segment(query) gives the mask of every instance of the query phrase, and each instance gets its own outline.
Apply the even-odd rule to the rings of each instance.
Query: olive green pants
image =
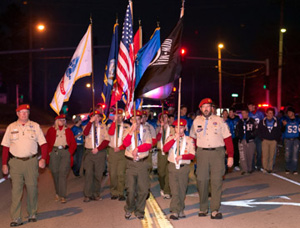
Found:
[[[225,151],[224,147],[219,147],[214,150],[204,150],[201,148],[197,148],[196,156],[197,160],[197,169],[196,173],[197,177],[197,184],[199,193],[200,201],[200,211],[204,212],[208,211],[208,207],[209,182],[211,186],[211,199],[210,206],[211,212],[219,210],[221,203],[221,198],[223,177],[225,170]]]
[[[135,162],[127,159],[126,174],[126,179],[127,195],[126,204],[124,208],[126,212],[134,212],[136,216],[143,215],[144,215],[145,212],[144,212],[146,204],[146,200],[149,192],[149,182],[150,182],[148,170],[149,168],[149,163],[145,160]]]
[[[93,154],[91,149],[89,149],[85,148],[85,150],[83,166],[85,170],[85,175],[84,196],[87,197],[98,197],[100,196],[101,186],[101,182],[103,177],[103,173],[105,169],[106,154],[106,150],[102,150],[95,154]]]
[[[108,161],[108,167],[110,179],[110,192],[112,196],[115,196],[124,195],[125,183],[126,160],[125,155],[125,150],[122,150],[118,152],[114,152],[114,148],[109,147],[108,150],[109,154]]]
[[[184,211],[185,205],[184,200],[185,202],[186,193],[188,185],[189,174],[190,170],[189,165],[181,165],[183,166],[179,168],[181,169],[176,169],[176,167],[174,163],[170,163],[168,164],[169,176],[169,182],[172,195],[172,197],[170,205],[170,211],[173,213],[179,213]]]
[[[27,191],[27,212],[29,216],[36,215],[37,211],[38,193],[37,182],[38,184],[38,161],[36,157],[30,159],[26,161],[18,160],[20,159],[14,158],[10,159],[8,163],[10,168],[10,172],[12,187],[12,200],[10,212],[13,220],[18,218],[22,218],[21,211],[21,201],[23,193],[24,183]]]
[[[171,194],[170,190],[169,181],[168,160],[168,155],[162,155],[162,154],[161,150],[158,150],[158,170],[157,168],[158,174],[158,178],[161,190],[165,191],[164,192],[164,194]]]
[[[69,173],[70,169],[70,156],[71,156],[68,150],[66,149],[58,149],[54,148],[50,154],[50,160],[49,167],[51,171],[53,177],[55,188],[56,193],[59,197],[63,197],[66,198],[67,194],[67,177]]]

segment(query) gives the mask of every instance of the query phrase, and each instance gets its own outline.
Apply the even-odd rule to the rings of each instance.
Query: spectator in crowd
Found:
[[[238,143],[239,140],[235,133],[236,132],[236,128],[237,124],[238,123],[240,119],[238,115],[236,115],[236,111],[235,108],[231,107],[230,109],[229,107],[228,119],[227,117],[226,123],[228,124],[232,137],[233,144],[234,148],[234,170],[236,171],[240,171],[239,164],[240,160],[239,156]]]
[[[286,119],[282,122],[283,126],[282,130],[284,137],[285,152],[286,170],[286,174],[288,174],[291,172],[295,175],[299,174],[298,173],[298,168],[299,146],[299,137],[300,121],[299,117],[295,117],[295,109],[292,107],[288,107],[287,111],[287,115]]]
[[[80,171],[82,160],[84,149],[84,143],[83,130],[81,124],[82,123],[81,118],[80,116],[76,116],[76,117],[73,121],[75,125],[71,128],[72,131],[74,135],[77,145],[77,147],[73,157],[74,157],[74,163],[72,168],[74,176],[79,177],[80,175]]]
[[[249,117],[249,112],[248,110],[245,106],[242,111],[242,119],[237,123],[236,130],[236,134],[239,140],[239,144],[240,162],[242,170],[242,175],[252,173],[253,171],[252,163],[253,159],[253,155],[255,150],[255,145],[254,141],[257,135],[257,128],[258,128],[257,124],[254,119]]]
[[[257,171],[261,171],[262,165],[262,156],[261,158],[262,152],[262,144],[261,139],[257,136],[256,136],[254,141],[256,146],[256,160],[255,157],[255,153],[254,155],[252,167],[253,171],[255,168]],[[254,119],[258,127],[259,122],[264,118],[264,113],[257,109],[256,108],[255,104],[253,102],[249,102],[248,105],[249,117]]]
[[[266,172],[270,173],[273,171],[273,167],[275,152],[277,148],[277,143],[280,139],[281,134],[281,130],[280,125],[278,119],[274,116],[275,112],[274,108],[268,108],[266,111],[266,117],[261,121],[260,122],[258,128],[258,135],[262,141],[262,156],[263,172],[267,173]]]

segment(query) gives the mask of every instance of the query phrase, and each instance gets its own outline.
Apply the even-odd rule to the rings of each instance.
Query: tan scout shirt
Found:
[[[162,151],[164,143],[166,143],[166,139],[170,136],[175,134],[175,130],[173,126],[167,125],[166,129],[165,127],[164,133],[162,133],[162,137],[161,138],[157,143],[157,148],[161,150]],[[156,134],[158,134],[159,133],[161,129],[161,125],[158,125],[156,129]],[[163,151],[162,153],[164,154]]]
[[[138,145],[136,146],[139,146],[145,143],[151,144],[152,146],[152,141],[151,134],[149,128],[145,127],[142,126],[144,125],[140,125],[140,130],[142,137],[141,136],[141,141],[138,140]],[[134,135],[133,133],[131,143],[128,147],[127,146],[125,152],[125,156],[132,158],[133,158],[132,152],[135,148]],[[145,152],[138,153],[139,158],[141,159],[146,157],[149,155],[149,151]],[[129,134],[130,128],[129,126],[126,130],[125,135],[125,137]]]
[[[113,148],[120,147],[123,143],[123,141],[125,137],[126,131],[130,126],[131,125],[125,124],[122,122],[119,126],[119,130],[117,146],[116,145],[117,129],[118,124],[116,124],[116,127],[114,135],[109,135],[110,142],[109,143],[109,147]],[[108,131],[111,125],[112,124],[108,124],[107,128],[107,132]]]
[[[146,127],[148,127],[151,134],[152,139],[153,138],[156,138],[156,132],[153,126],[147,122],[143,125]]]
[[[106,128],[106,125],[101,123],[96,129],[98,142],[98,146],[105,140],[109,140],[109,137],[108,132]],[[85,148],[89,149],[93,149],[94,148],[93,141],[93,133],[95,129],[94,125],[93,123],[89,133],[85,138]]]
[[[38,149],[37,142],[40,146],[46,143],[46,140],[42,131],[39,124],[35,122],[29,120],[24,126],[17,121],[10,124],[7,128],[4,135],[1,145],[9,148],[10,153],[14,156],[22,158],[29,157],[38,153]]]
[[[176,156],[178,156],[186,154],[191,154],[195,155],[195,146],[194,141],[191,137],[187,136],[185,136],[185,146],[183,147],[182,143],[184,142],[183,137],[180,138],[179,143],[179,148],[180,152],[179,155],[176,151],[176,155],[175,157],[175,152],[177,149],[177,145],[174,143],[168,153],[168,161],[174,163],[175,165],[176,161],[175,160]],[[182,160],[181,159],[180,164],[190,164],[191,161],[189,160]],[[175,138],[175,135],[172,135],[168,137],[166,143],[170,141]],[[183,152],[182,150],[183,148]]]
[[[66,146],[67,144],[65,129],[66,129],[64,126],[62,130],[56,130],[56,139],[54,145],[56,147],[62,146]]]
[[[208,119],[208,120],[203,116],[197,116],[194,121],[191,129],[190,136],[196,139],[197,139],[197,147],[206,148],[213,148],[225,146],[224,139],[230,137],[231,135],[230,131],[228,126],[221,117],[215,115],[211,115]]]

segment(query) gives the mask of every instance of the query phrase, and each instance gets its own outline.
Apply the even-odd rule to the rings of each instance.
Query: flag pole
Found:
[[[182,0],[182,5],[180,15],[180,17],[181,19],[184,15],[184,6],[185,0]]]
[[[116,100],[116,108],[115,112],[116,114],[114,115],[118,115],[118,100]],[[118,134],[116,131],[116,148],[118,145]],[[116,85],[115,96],[116,98],[116,94],[118,90],[118,82],[116,82]],[[117,63],[116,61],[115,68],[115,74],[116,76],[117,68]],[[116,14],[116,24],[118,24],[118,14]],[[116,129],[115,129],[117,132],[117,119],[115,125]]]
[[[161,101],[162,109],[162,113],[161,118],[162,116],[162,121],[164,121],[164,116],[163,118],[164,112],[164,103],[162,99]],[[164,128],[162,131],[162,141],[164,144],[164,139],[163,141],[164,137]],[[163,127],[164,127],[164,126],[163,125]]]
[[[181,77],[179,78],[179,82],[178,97],[178,109],[177,116],[177,120],[178,134],[179,134],[180,114],[181,98]],[[177,148],[178,154],[180,154],[179,147],[179,141],[177,144]]]
[[[92,25],[92,13],[90,16],[90,24],[91,28],[89,29],[91,29],[90,33],[91,37],[91,51],[92,71],[91,75],[92,77],[92,106],[93,114],[94,116],[95,108],[95,99],[94,82],[94,75],[93,70],[94,66],[93,59],[93,42]],[[95,142],[97,132],[94,129],[93,139],[94,137],[94,143],[93,147],[96,148],[96,140]],[[94,122],[92,127],[96,126]]]

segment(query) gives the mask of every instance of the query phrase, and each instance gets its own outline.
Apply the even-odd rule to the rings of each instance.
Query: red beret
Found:
[[[187,121],[184,119],[180,119],[180,123],[179,121],[180,126],[186,126],[187,125]],[[177,126],[178,122],[178,120],[175,120],[172,125]]]
[[[30,110],[30,108],[29,104],[23,104],[19,106],[18,106],[16,110],[16,112],[18,112],[24,109],[29,110]]]
[[[138,110],[136,110],[136,116],[142,116],[142,111]]]
[[[96,110],[95,111],[90,113],[89,116],[92,117],[94,115],[100,115],[102,118],[103,115],[99,112],[101,111]]]
[[[148,115],[148,111],[146,110],[142,110],[142,115]]]
[[[66,115],[65,114],[62,114],[58,115],[56,118],[55,116],[55,120],[61,119],[65,119],[66,117]]]
[[[122,109],[118,109],[118,114],[123,114],[124,110]],[[116,110],[112,113],[115,115],[116,114]]]
[[[209,98],[206,98],[202,99],[199,105],[199,109],[203,104],[212,104],[212,100]]]
[[[168,116],[169,112],[166,110],[164,110],[163,114],[167,114]],[[162,114],[161,112],[158,117],[158,119],[160,119]]]

